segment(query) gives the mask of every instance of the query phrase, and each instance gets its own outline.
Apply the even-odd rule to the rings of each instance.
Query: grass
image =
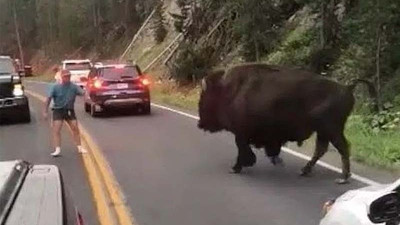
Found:
[[[352,157],[353,160],[372,166],[388,169],[400,169],[400,134],[399,130],[387,131],[381,131],[375,134],[368,126],[362,122],[362,116],[351,116],[347,124],[345,133],[351,143]]]
[[[186,87],[180,87],[172,81],[164,81],[162,82],[154,82],[151,86],[151,96],[153,101],[191,111],[196,111],[197,113],[200,89],[198,86]]]

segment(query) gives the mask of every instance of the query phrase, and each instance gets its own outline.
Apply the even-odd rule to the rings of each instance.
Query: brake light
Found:
[[[94,88],[98,88],[98,89],[102,87],[102,81],[100,80],[95,80],[93,84]]]
[[[141,80],[142,84],[146,86],[148,86],[150,83],[151,82],[147,79],[145,78]]]

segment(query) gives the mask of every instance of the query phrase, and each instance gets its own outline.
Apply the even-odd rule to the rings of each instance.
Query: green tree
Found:
[[[233,26],[234,34],[240,41],[242,45],[242,55],[245,57],[246,61],[259,61],[262,55],[265,55],[274,45],[276,39],[276,35],[281,22],[279,10],[271,1],[259,1],[253,0],[249,1],[245,0],[233,0],[229,3],[229,7],[236,18]]]
[[[167,34],[167,30],[165,26],[165,22],[163,5],[161,1],[157,6],[156,9],[155,13],[153,17],[154,19],[153,28],[153,32],[154,38],[157,43],[159,43],[163,42]]]

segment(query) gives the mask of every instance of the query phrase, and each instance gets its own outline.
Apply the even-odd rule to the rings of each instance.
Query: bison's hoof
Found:
[[[240,166],[236,166],[232,167],[231,173],[237,174],[241,173],[242,169],[242,167]]]
[[[348,184],[349,183],[349,179],[348,179],[339,178],[335,180],[335,183],[338,184]]]
[[[335,180],[336,183],[339,184],[346,184],[350,182],[350,180],[351,174],[346,174],[348,175],[343,175],[343,177]]]
[[[281,166],[285,165],[283,163],[283,159],[278,156],[273,156],[275,157],[270,157],[270,160],[273,165],[283,165]]]
[[[311,174],[311,169],[307,167],[306,167],[302,169],[300,175],[301,176],[305,177],[309,177]]]
[[[254,165],[256,162],[256,157],[253,153],[253,155],[251,155],[243,161],[241,166],[246,167],[250,167],[254,166]]]

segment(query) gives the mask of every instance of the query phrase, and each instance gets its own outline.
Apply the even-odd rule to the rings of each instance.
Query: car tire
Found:
[[[147,103],[142,106],[142,110],[143,114],[147,115],[151,114],[151,104],[149,103]]]
[[[26,105],[22,106],[20,121],[22,123],[30,123],[31,121],[31,117],[30,113],[29,102],[27,101]]]
[[[84,108],[85,112],[90,113],[91,109],[91,108],[90,104],[86,103],[84,103]]]
[[[102,114],[100,112],[96,112],[95,109],[95,104],[91,104],[90,107],[90,112],[89,112],[92,117],[98,117]]]

